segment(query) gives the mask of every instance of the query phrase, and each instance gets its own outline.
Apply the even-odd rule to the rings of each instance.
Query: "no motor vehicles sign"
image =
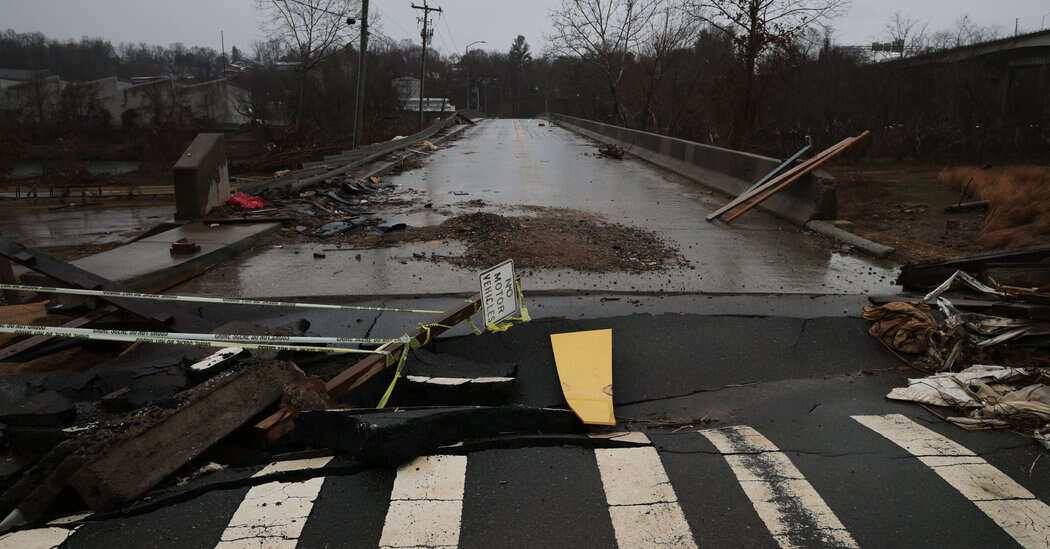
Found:
[[[514,315],[519,307],[514,284],[514,271],[513,260],[507,260],[497,265],[480,273],[480,285],[485,325],[496,324]]]

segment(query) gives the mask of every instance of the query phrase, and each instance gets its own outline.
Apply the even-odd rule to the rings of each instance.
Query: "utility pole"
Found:
[[[358,138],[363,121],[364,112],[363,103],[365,80],[367,46],[368,42],[368,0],[362,0],[361,15],[361,33],[360,37],[358,69],[356,88],[354,122],[352,142],[352,148],[356,149],[358,142]]]
[[[224,43],[224,31],[220,29],[220,36],[222,55],[222,78],[226,78],[226,73],[227,67],[225,50]]]
[[[423,130],[424,120],[423,100],[425,87],[425,64],[427,52],[427,45],[429,37],[429,14],[431,11],[442,12],[442,8],[437,8],[429,7],[426,0],[424,0],[422,7],[411,3],[411,7],[423,11],[423,29],[421,33],[422,43],[419,98],[418,104],[419,112],[419,130]]]
[[[468,64],[467,81],[467,92],[465,109],[471,109],[471,88],[472,82],[470,68]],[[487,44],[487,41],[479,40],[481,41],[470,42],[465,48],[464,57],[460,59],[465,62],[466,58],[469,53],[470,47],[476,44]]]

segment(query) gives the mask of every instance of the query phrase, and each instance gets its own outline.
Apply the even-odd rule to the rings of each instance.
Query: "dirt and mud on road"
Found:
[[[519,267],[548,269],[567,268],[583,271],[648,271],[685,264],[684,260],[668,245],[651,232],[606,221],[596,215],[569,209],[529,207],[530,216],[508,216],[485,212],[469,213],[453,217],[438,225],[389,232],[380,236],[367,234],[346,243],[353,247],[389,247],[411,242],[429,242],[447,240],[458,240],[466,244],[466,252],[461,256],[429,255],[430,260],[447,262],[462,267],[482,267],[494,264],[507,258],[513,258]]]
[[[572,209],[526,206],[498,208],[501,213],[481,210],[495,208],[480,201],[455,204],[457,210],[474,210],[456,215],[447,208],[438,212],[449,216],[440,224],[415,227],[402,223],[387,224],[379,217],[345,220],[347,231],[336,234],[324,235],[326,225],[313,220],[312,226],[302,225],[276,232],[267,238],[267,244],[316,243],[324,250],[358,250],[396,247],[411,243],[447,244],[451,241],[464,244],[462,255],[415,254],[416,258],[468,268],[481,268],[512,257],[520,269],[571,269],[587,272],[643,272],[688,265],[687,261],[669,244],[650,231],[607,221],[599,215]]]

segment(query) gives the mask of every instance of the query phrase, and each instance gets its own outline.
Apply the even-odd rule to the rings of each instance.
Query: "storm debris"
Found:
[[[622,159],[625,153],[623,147],[615,144],[603,144],[598,147],[599,153],[603,156],[618,159]]]
[[[874,321],[869,331],[909,365],[933,374],[923,378],[908,379],[908,387],[894,388],[886,398],[957,409],[960,415],[943,418],[959,426],[970,429],[978,428],[1011,429],[1042,441],[1050,440],[1050,370],[1046,355],[1050,342],[1050,322],[1045,321],[1050,315],[1050,297],[1044,288],[1022,288],[1000,284],[986,273],[987,264],[970,260],[968,265],[981,267],[985,281],[962,270],[955,271],[922,299],[925,303],[893,302],[877,307],[864,307],[863,318]],[[969,261],[959,260],[928,264],[933,269]],[[977,302],[956,290],[963,290],[979,296]]]
[[[512,257],[519,268],[570,269],[581,271],[651,271],[684,265],[684,261],[677,252],[653,233],[646,230],[608,222],[594,215],[572,210],[549,208],[530,208],[532,216],[506,216],[493,213],[481,212],[455,216],[436,226],[412,228],[379,236],[370,234],[347,243],[354,248],[388,247],[411,242],[426,242],[452,240],[466,243],[467,250],[460,256],[431,254],[428,259],[462,267],[475,268],[491,265]]]

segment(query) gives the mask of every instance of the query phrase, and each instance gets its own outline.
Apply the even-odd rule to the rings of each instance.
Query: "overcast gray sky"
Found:
[[[262,36],[253,0],[0,0],[0,28],[12,28],[18,32],[39,31],[52,38],[77,39],[83,36],[100,36],[115,42],[141,42],[166,45],[176,42],[220,48],[220,29],[224,31],[227,51],[233,44],[245,49]],[[888,18],[896,11],[927,21],[931,31],[950,28],[961,15],[968,14],[979,25],[997,25],[1006,33],[1013,33],[1015,18],[1019,18],[1022,32],[1038,30],[1044,15],[1050,27],[1050,3],[1046,0],[853,0],[850,10],[834,22],[838,43],[864,45],[879,37]],[[543,36],[548,30],[547,12],[561,0],[427,0],[445,10],[436,20],[434,47],[446,54],[461,52],[468,43],[478,40],[488,41],[483,48],[506,50],[516,35],[523,34],[537,53],[543,50]],[[410,8],[411,0],[371,0],[372,13],[378,12],[383,32],[395,39],[419,39],[418,11]]]

